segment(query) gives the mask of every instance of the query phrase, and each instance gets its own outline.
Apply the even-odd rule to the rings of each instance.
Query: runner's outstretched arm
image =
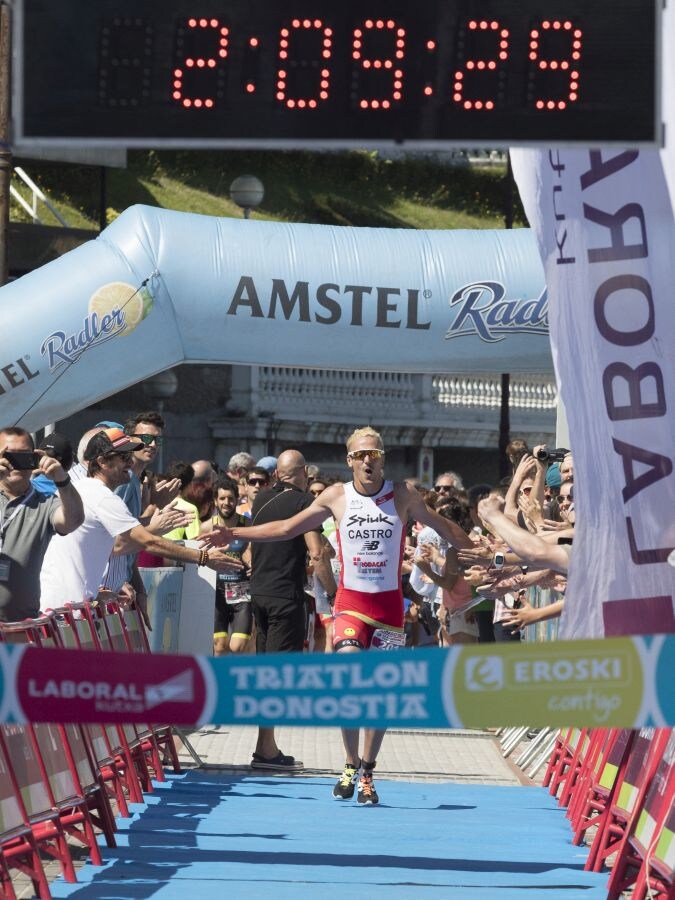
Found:
[[[267,542],[291,539],[307,532],[319,528],[326,519],[333,515],[328,496],[328,501],[324,500],[324,495],[332,493],[333,489],[329,487],[307,508],[289,519],[273,521],[260,525],[252,525],[247,527],[228,529],[215,529],[209,537],[212,542],[217,533],[228,538],[223,542],[228,543],[233,539],[242,539],[257,542]],[[216,543],[222,543],[219,536]]]

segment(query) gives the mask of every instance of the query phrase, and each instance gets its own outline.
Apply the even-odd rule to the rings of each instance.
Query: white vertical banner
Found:
[[[661,152],[661,156],[670,192],[671,203],[675,210],[675,0],[668,0],[662,13],[662,119],[665,126],[665,146]]]
[[[544,262],[550,306],[550,335],[558,382],[567,414],[575,462],[575,501],[577,524],[561,636],[568,638],[675,632],[674,610],[675,571],[665,560],[675,544],[675,477],[672,466],[675,443],[675,230],[672,207],[659,151],[615,150],[512,150],[513,171]]]

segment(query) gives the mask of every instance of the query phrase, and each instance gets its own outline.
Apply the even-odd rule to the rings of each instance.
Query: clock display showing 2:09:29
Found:
[[[119,139],[131,144],[153,138],[176,143],[389,141],[457,145],[463,141],[579,143],[652,143],[657,135],[655,42],[658,5],[640,0],[442,0],[420,3],[373,0],[347,0],[339,5],[322,0],[264,3],[253,0],[96,0],[69,0],[76,9],[82,54],[72,54],[72,33],[50,0],[23,0],[23,134],[48,138],[63,135]]]

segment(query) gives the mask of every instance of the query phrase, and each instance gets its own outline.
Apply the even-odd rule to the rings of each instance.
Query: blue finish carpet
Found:
[[[316,900],[382,898],[438,898],[465,897],[475,900],[502,898],[605,898],[607,875],[583,872],[587,850],[571,845],[569,824],[553,799],[541,788],[375,780],[381,799],[379,807],[358,807],[355,801],[333,801],[331,794],[333,779],[323,778],[254,776],[192,771],[157,785],[145,806],[135,806],[133,818],[119,821],[118,849],[103,848],[104,867],[86,865],[78,871],[79,884],[52,883],[54,898],[93,898],[97,900],[176,900],[242,898],[249,900]]]

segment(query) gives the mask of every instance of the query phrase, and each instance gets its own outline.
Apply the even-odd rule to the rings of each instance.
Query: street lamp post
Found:
[[[161,416],[164,411],[164,401],[171,398],[176,394],[178,386],[178,379],[175,373],[171,370],[166,370],[150,378],[145,381],[143,387],[146,393],[152,400],[156,402],[157,410]],[[157,469],[159,473],[163,472],[164,462],[163,446],[158,446],[157,461]]]
[[[249,218],[251,209],[258,207],[262,201],[264,196],[264,185],[256,176],[250,175],[244,175],[235,179],[230,186],[230,199],[243,210],[245,220]]]

